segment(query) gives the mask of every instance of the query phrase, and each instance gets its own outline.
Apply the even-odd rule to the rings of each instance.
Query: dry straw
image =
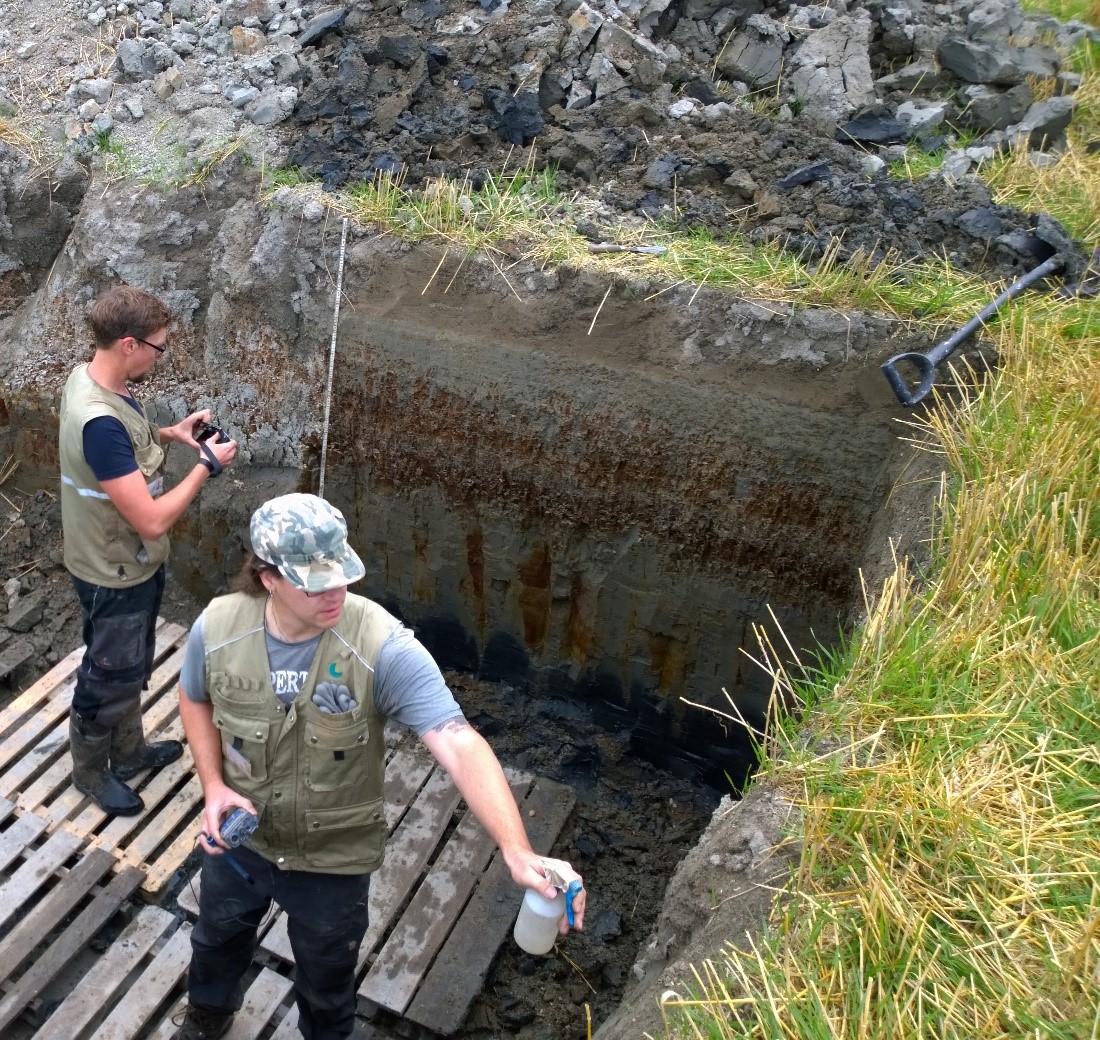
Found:
[[[766,643],[759,660],[775,674],[777,690],[794,689],[811,701],[815,729],[841,745],[820,753],[774,727],[767,739],[783,749],[767,766],[769,778],[802,807],[803,862],[765,937],[727,948],[695,971],[691,997],[663,1008],[669,1033],[677,1037],[1060,1038],[1100,1038],[1100,725],[1096,711],[1100,658],[1100,314],[1096,302],[1049,300],[1016,310],[998,331],[1002,373],[980,388],[960,369],[957,388],[914,424],[914,436],[942,455],[952,476],[943,484],[933,580],[917,585],[902,562],[867,607],[867,619],[844,659],[825,663],[812,680],[785,672]]]

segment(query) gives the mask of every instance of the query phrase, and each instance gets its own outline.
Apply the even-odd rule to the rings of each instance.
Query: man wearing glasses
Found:
[[[172,489],[165,489],[165,441],[201,449],[194,436],[197,424],[210,420],[210,410],[196,411],[172,427],[157,428],[150,423],[130,387],[147,379],[168,345],[167,326],[172,316],[166,305],[148,293],[128,286],[115,286],[98,298],[87,316],[95,343],[94,358],[72,370],[61,399],[59,446],[64,557],[82,607],[85,654],[78,670],[69,721],[74,785],[110,815],[135,815],[143,809],[143,800],[123,782],[144,770],[160,768],[181,757],[179,741],[145,742],[139,697],[152,671],[154,632],[164,587],[170,528],[195,498],[203,484],[235,458],[236,441],[208,442],[190,472]]]

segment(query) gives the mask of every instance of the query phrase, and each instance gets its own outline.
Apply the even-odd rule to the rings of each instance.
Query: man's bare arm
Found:
[[[543,858],[532,850],[515,801],[502,768],[488,743],[465,719],[457,717],[423,734],[423,742],[452,778],[472,812],[500,848],[513,879],[521,887],[534,889],[551,898],[556,890],[548,881],[542,869]],[[585,894],[583,890],[573,899],[575,926],[579,931],[583,926]],[[563,920],[562,931],[568,931],[568,924]]]

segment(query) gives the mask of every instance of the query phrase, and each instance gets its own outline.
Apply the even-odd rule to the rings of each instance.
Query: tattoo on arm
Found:
[[[432,732],[440,733],[445,732],[458,732],[470,728],[469,724],[464,717],[460,716],[445,721],[432,729]]]

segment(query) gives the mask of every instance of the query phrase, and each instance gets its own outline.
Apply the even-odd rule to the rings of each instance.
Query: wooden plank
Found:
[[[405,1016],[437,1033],[449,1035],[459,1028],[478,992],[498,950],[513,926],[521,897],[498,851],[408,1009]],[[573,807],[575,798],[571,788],[540,778],[520,808],[533,849],[547,855]]]
[[[59,832],[49,837],[43,845],[29,853],[23,863],[0,887],[0,925],[6,923],[11,917],[27,907],[28,903],[37,891],[50,882],[57,870],[80,849],[82,842],[74,836]]]
[[[83,657],[85,647],[81,646],[71,652],[56,664],[25,691],[10,702],[0,713],[0,738],[6,739],[10,731],[26,717],[36,712],[39,706],[53,695],[58,687],[71,680]]]
[[[359,988],[359,996],[398,1014],[402,1014],[414,996],[417,987],[460,913],[496,848],[495,843],[472,814],[467,812],[419,887]],[[513,795],[522,802],[530,784],[513,786]]]
[[[96,893],[90,902],[79,915],[21,977],[0,1003],[0,1035],[90,941],[141,884],[142,872],[134,868],[127,868]]]
[[[235,1015],[231,1029],[225,1040],[257,1040],[275,1016],[275,1012],[292,991],[292,980],[263,967],[245,994],[241,1009]]]
[[[147,872],[149,876],[142,892],[153,897],[162,890],[175,872],[186,860],[195,846],[201,827],[201,820],[196,818],[194,822],[188,825],[161,854],[155,863],[149,865]],[[201,787],[196,809],[202,807]],[[193,782],[197,787],[198,783],[196,778]]]
[[[43,940],[85,896],[114,863],[113,857],[100,850],[91,850],[61,880],[51,892],[0,941],[0,969],[3,979],[10,978],[19,966],[37,947]]]
[[[257,1040],[284,1011],[283,1004],[293,989],[292,980],[262,967],[244,995],[241,1009],[236,1013],[224,1040]],[[186,1011],[188,1001],[184,997],[173,1003],[166,1014],[151,1027],[147,1015],[128,1032],[125,1023],[112,1021],[108,1029],[102,1027],[93,1035],[92,1040],[131,1040],[139,1035],[149,1040],[169,1040],[174,1037]],[[300,1033],[295,1032],[288,1035],[300,1037]]]
[[[132,1040],[146,1031],[157,1010],[180,984],[189,966],[191,954],[190,936],[191,926],[185,922],[172,936],[112,1010],[93,1035],[94,1040]],[[166,1035],[172,1035],[173,1027]]]
[[[150,801],[156,796],[159,802],[161,790],[181,780],[186,780],[184,786],[174,792],[169,799],[160,804],[154,817],[150,818],[146,827],[127,844],[122,854],[122,861],[134,865],[153,863],[156,850],[177,833],[180,827],[192,821],[201,826],[196,817],[200,815],[203,800],[201,785],[197,777],[190,775],[189,762],[176,769],[177,763],[158,773],[156,786],[151,785],[140,792]],[[170,867],[170,872],[179,868],[189,850],[181,857],[175,858]]]
[[[371,877],[369,903],[370,920],[361,952],[363,957],[377,946],[421,874],[431,854],[438,844],[461,797],[451,778],[442,767],[437,767],[387,844],[386,857],[381,868]]]
[[[46,820],[52,829],[59,827],[79,806],[86,799],[71,784],[72,765],[71,754],[67,751],[31,784],[18,792],[17,801],[21,809],[34,812]],[[60,797],[54,797],[60,791]]]
[[[298,1025],[299,1012],[296,1003],[289,1008],[276,1029],[271,1035],[270,1040],[300,1040],[301,1034]]]
[[[25,814],[14,821],[11,826],[0,833],[0,871],[4,871],[46,828],[46,822],[34,814]],[[5,800],[3,804],[9,806],[13,804]]]
[[[0,750],[0,767],[5,770],[0,777],[0,793],[6,796],[18,792],[23,803],[22,793],[26,791],[31,780],[68,749],[68,717],[73,691],[71,684],[54,699],[45,703],[40,710],[7,738]]]
[[[149,953],[158,940],[175,924],[176,918],[167,911],[155,906],[145,906],[98,960],[35,1034],[33,1040],[72,1040],[114,1001],[129,975]]]
[[[430,755],[419,750],[402,749],[395,752],[387,762],[385,780],[385,810],[388,832],[392,832],[433,770],[434,762]]]

